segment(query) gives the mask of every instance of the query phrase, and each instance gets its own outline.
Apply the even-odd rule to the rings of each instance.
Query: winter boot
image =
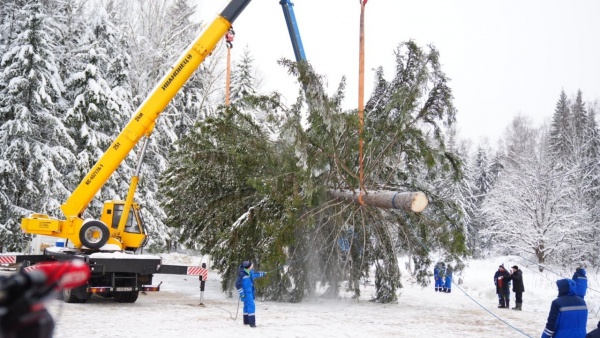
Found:
[[[248,315],[246,314],[244,314],[243,317],[243,323],[244,325],[248,325],[249,323]]]
[[[438,292],[439,290],[439,288],[437,287],[435,287],[435,291]]]
[[[451,293],[451,288],[447,288],[446,291],[446,293]]]
[[[255,316],[253,315],[249,315],[248,319],[249,323],[249,326],[253,328],[257,327],[256,326],[255,320]]]
[[[441,293],[442,292],[446,292],[446,288],[445,287],[441,287],[443,288],[440,288]]]
[[[500,300],[499,298],[499,303],[498,308],[503,308],[507,307],[505,305],[505,301],[502,297]]]
[[[522,311],[522,303],[516,303],[515,307],[512,309],[515,310]]]
[[[506,300],[505,308],[511,309],[510,308],[509,303],[511,302],[508,300]]]

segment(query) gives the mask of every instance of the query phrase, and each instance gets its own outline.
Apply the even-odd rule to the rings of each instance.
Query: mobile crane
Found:
[[[61,207],[65,220],[52,218],[44,214],[35,214],[22,219],[21,226],[26,233],[46,235],[68,239],[77,248],[86,247],[90,249],[99,249],[108,243],[122,249],[138,249],[146,236],[138,212],[139,208],[132,200],[137,184],[140,167],[139,162],[125,201],[110,201],[106,202],[99,220],[83,220],[82,215],[90,202],[142,137],[150,137],[157,119],[167,105],[208,55],[213,51],[217,44],[229,29],[233,22],[251,0],[232,0],[222,12],[212,23],[192,44],[181,56],[170,71],[163,77],[134,114],[132,118],[102,156],[87,174]],[[144,156],[146,143],[144,143],[140,157]]]
[[[133,255],[134,251],[143,245],[146,235],[139,209],[139,205],[133,200],[148,139],[154,128],[157,118],[198,67],[213,50],[251,0],[231,0],[205,31],[185,51],[150,93],[121,132],[106,151],[86,175],[61,207],[65,219],[57,219],[44,214],[36,213],[22,219],[21,227],[25,233],[65,238],[73,248],[45,250],[43,255],[0,256],[0,263],[16,263],[82,259],[90,265],[92,273],[87,285],[71,290],[66,290],[62,297],[68,302],[84,302],[94,293],[113,298],[119,302],[135,302],[140,291],[158,291],[158,287],[151,287],[153,273],[188,274],[204,274],[203,270],[190,267],[161,265],[160,257],[148,255]],[[105,201],[100,219],[83,219],[84,211],[98,192],[143,136],[145,139],[140,154],[138,163],[125,200],[115,200]]]

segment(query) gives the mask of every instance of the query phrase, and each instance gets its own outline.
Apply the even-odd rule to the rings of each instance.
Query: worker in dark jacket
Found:
[[[600,338],[600,320],[598,323],[598,327],[590,332],[584,337],[586,338]]]
[[[552,302],[550,311],[546,325],[541,338],[578,338],[585,337],[588,312],[586,304],[584,300],[575,294],[575,284],[573,280],[569,279],[561,279],[556,282],[559,293],[557,298]]]
[[[575,272],[572,278],[576,285],[576,294],[583,299],[584,299],[587,289],[588,282],[587,284],[586,270],[585,269],[581,267],[577,267]]]
[[[498,308],[509,308],[510,292],[510,279],[504,280],[511,275],[505,270],[503,263],[501,264],[496,272],[494,276],[494,282],[496,287],[496,291],[499,300],[499,304]]]
[[[515,292],[515,298],[516,304],[513,310],[517,310],[522,311],[522,295],[525,290],[523,282],[522,271],[516,265],[511,268],[512,270],[510,276],[503,279],[507,282],[512,280],[513,288],[513,292]]]
[[[255,272],[252,270],[253,266],[250,261],[244,261],[240,267],[238,277],[236,281],[236,287],[241,299],[244,303],[243,316],[244,325],[248,325],[251,327],[256,327],[255,314],[255,295],[254,280],[261,277],[265,276],[266,272]]]

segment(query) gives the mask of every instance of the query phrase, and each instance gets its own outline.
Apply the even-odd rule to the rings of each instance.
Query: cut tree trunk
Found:
[[[423,192],[400,192],[380,190],[378,191],[371,191],[361,197],[365,205],[388,209],[401,209],[406,211],[421,212],[428,204],[428,200],[426,196]],[[334,198],[342,199],[354,202],[360,204],[359,197],[359,192],[347,190],[328,190],[329,194]]]

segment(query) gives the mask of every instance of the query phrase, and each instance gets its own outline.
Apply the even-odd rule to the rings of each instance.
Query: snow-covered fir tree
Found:
[[[590,256],[587,252],[589,239],[593,237],[595,221],[592,210],[595,202],[589,198],[595,189],[593,177],[597,164],[590,157],[590,150],[594,143],[594,138],[590,137],[596,132],[589,127],[594,125],[588,122],[588,115],[583,98],[582,92],[578,91],[574,99],[570,100],[569,112],[567,124],[568,128],[559,140],[562,145],[562,151],[558,152],[553,148],[552,154],[554,163],[568,182],[573,191],[572,196],[564,201],[564,205],[568,206],[570,210],[574,212],[570,225],[572,232],[570,248],[563,253],[562,259],[566,261],[572,260],[582,262],[588,260],[582,258]],[[551,135],[559,135],[561,127],[553,123],[550,130]],[[562,92],[557,105],[561,105],[564,100],[564,96]]]
[[[70,66],[72,70],[69,77],[66,81],[66,92],[65,97],[68,101],[69,105],[65,118],[71,134],[76,143],[76,149],[77,161],[74,169],[70,173],[68,178],[73,188],[88,174],[90,170],[116,137],[128,120],[131,113],[128,109],[129,105],[121,100],[113,91],[108,79],[106,79],[113,56],[108,54],[109,47],[114,37],[113,28],[102,8],[97,8],[91,24],[80,39],[79,47],[69,52],[72,61]],[[118,198],[124,198],[127,191],[129,179],[133,172],[125,160],[119,168],[104,185],[100,196],[91,203],[87,211],[92,215],[100,215],[103,201]],[[109,49],[113,52],[119,49],[113,48]]]
[[[15,38],[11,40],[1,61],[0,83],[6,84],[0,90],[0,145],[0,159],[3,163],[2,167],[0,188],[10,201],[13,212],[8,215],[14,218],[0,220],[8,228],[15,228],[20,221],[13,216],[24,216],[31,212],[42,212],[57,216],[61,214],[59,208],[70,192],[65,186],[63,174],[67,171],[74,158],[72,151],[74,144],[58,114],[61,110],[63,85],[54,56],[53,45],[48,38],[52,25],[48,24],[49,18],[45,15],[39,2],[34,1],[27,3],[15,13]]]
[[[254,76],[253,58],[247,45],[243,51],[241,59],[234,64],[231,76],[231,104],[242,104],[243,98],[255,95],[256,93],[256,86]]]
[[[582,91],[578,90],[575,100],[572,101],[571,109],[572,119],[571,126],[572,130],[570,134],[575,138],[576,142],[576,146],[583,149],[583,143],[589,141],[589,136],[587,132],[588,123],[587,122],[587,112],[585,107],[585,103],[583,102]]]
[[[472,175],[472,195],[469,201],[474,204],[472,211],[471,221],[469,229],[469,239],[470,247],[473,251],[474,256],[479,256],[485,251],[490,249],[489,244],[479,233],[485,226],[485,221],[481,211],[481,207],[488,194],[491,190],[495,180],[495,176],[491,166],[492,162],[490,158],[491,149],[485,144],[480,144],[477,149],[473,158],[470,164]]]
[[[55,45],[56,62],[62,79],[67,79],[73,71],[73,62],[78,62],[71,57],[74,50],[78,48],[85,39],[84,35],[90,21],[90,13],[86,10],[88,2],[80,0],[48,0],[45,7],[47,11],[54,19],[56,29],[52,30],[53,34],[50,37]]]
[[[587,134],[590,142],[586,143],[586,149],[589,169],[586,173],[590,183],[590,188],[587,197],[588,206],[590,210],[591,236],[588,240],[589,246],[586,252],[586,256],[582,261],[587,262],[591,265],[598,265],[600,262],[600,167],[596,164],[600,163],[600,131],[596,119],[600,110],[600,103],[596,101],[588,104]]]
[[[567,156],[569,146],[568,141],[570,136],[572,136],[572,122],[570,107],[570,103],[564,90],[561,90],[560,97],[556,105],[555,110],[552,118],[552,122],[550,128],[550,147],[552,152],[558,156]]]
[[[482,145],[478,146],[473,162],[473,171],[474,193],[479,200],[483,200],[483,198],[492,187],[492,181],[490,176],[490,170],[489,149]]]
[[[16,28],[22,15],[21,9],[22,9],[26,2],[25,0],[4,0],[0,2],[0,55],[4,54],[12,40],[16,39]]]

